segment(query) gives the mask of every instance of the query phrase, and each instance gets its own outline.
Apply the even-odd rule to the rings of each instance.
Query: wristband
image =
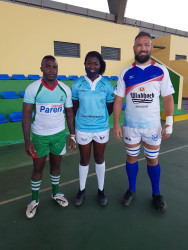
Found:
[[[168,125],[171,125],[172,127],[173,123],[173,116],[167,116],[166,119],[166,123],[164,124]]]
[[[172,134],[172,129],[173,131],[172,127],[173,123],[173,116],[167,116],[166,119],[166,123],[164,124],[169,126],[165,129],[165,134]]]
[[[76,139],[74,135],[73,137],[71,134],[70,140],[71,138],[76,144]]]

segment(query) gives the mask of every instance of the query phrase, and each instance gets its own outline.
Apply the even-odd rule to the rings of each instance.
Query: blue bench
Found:
[[[8,74],[0,74],[0,80],[10,80],[11,79]]]
[[[0,124],[7,123],[8,122],[7,119],[6,119],[4,114],[0,113]]]
[[[24,98],[25,92],[26,91],[20,91],[20,97]]]
[[[27,80],[27,79],[24,74],[13,74],[12,77],[12,79],[17,80]]]
[[[9,118],[11,122],[21,122],[22,120],[22,112],[13,112],[9,114]]]
[[[78,79],[78,76],[76,75],[69,75],[68,80],[74,80],[74,81]]]
[[[103,76],[104,79],[109,80],[110,80],[109,76]]]
[[[57,75],[57,80],[63,80],[61,81],[65,80],[64,81],[69,79],[65,76],[67,75]]]
[[[29,74],[28,77],[29,80],[39,80],[41,77],[39,75],[35,75]]]
[[[19,97],[15,91],[5,91],[1,92],[1,97],[4,99],[15,99],[19,98]]]
[[[125,110],[126,106],[126,103],[123,103],[122,110]]]
[[[118,80],[118,77],[116,76],[112,76],[111,75],[110,80]]]

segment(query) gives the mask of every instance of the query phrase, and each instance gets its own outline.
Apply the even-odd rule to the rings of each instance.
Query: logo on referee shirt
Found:
[[[87,138],[81,138],[82,141],[87,141],[89,139]]]
[[[60,101],[63,101],[63,96],[61,96]]]
[[[156,134],[152,135],[152,139],[153,141],[157,141],[158,140],[158,136],[159,135]]]
[[[105,136],[99,136],[101,140],[105,139]]]
[[[132,98],[132,100],[134,104],[147,103],[152,103],[154,98],[154,93],[148,94],[150,93],[145,94],[147,93],[135,93],[134,92],[130,93],[130,94]]]
[[[140,93],[141,91],[145,91],[145,88],[144,87],[140,87],[139,89]]]

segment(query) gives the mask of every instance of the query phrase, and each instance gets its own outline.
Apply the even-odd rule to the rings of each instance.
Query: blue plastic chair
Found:
[[[0,113],[0,124],[7,123],[8,122],[7,119],[6,119],[4,114]]]
[[[74,81],[78,79],[78,76],[76,75],[69,75],[68,80],[74,80]]]
[[[123,103],[122,110],[125,110],[126,106],[126,103]]]
[[[57,80],[63,80],[61,81],[65,80],[67,80],[69,79],[65,76],[67,75],[57,75]]]
[[[116,76],[112,76],[111,75],[110,80],[118,80],[118,77]]]
[[[27,80],[27,79],[24,74],[13,74],[12,77],[12,79],[17,80]]]
[[[104,76],[102,77],[106,79],[106,80],[110,80],[109,76]]]
[[[22,120],[22,112],[13,112],[9,114],[9,118],[11,122],[21,122]]]
[[[19,97],[15,91],[5,91],[1,92],[1,97],[4,99],[15,99],[19,98]]]
[[[10,80],[11,79],[8,74],[0,74],[0,80]]]
[[[39,75],[35,75],[29,74],[28,77],[29,80],[39,80],[41,77]]]
[[[20,97],[24,98],[25,92],[26,91],[20,91]]]

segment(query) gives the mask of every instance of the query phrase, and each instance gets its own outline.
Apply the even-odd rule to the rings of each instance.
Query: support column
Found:
[[[121,24],[123,24],[124,20],[124,16],[126,5],[128,1],[129,0],[108,0],[108,3],[110,14],[114,14],[116,17],[116,23]]]

